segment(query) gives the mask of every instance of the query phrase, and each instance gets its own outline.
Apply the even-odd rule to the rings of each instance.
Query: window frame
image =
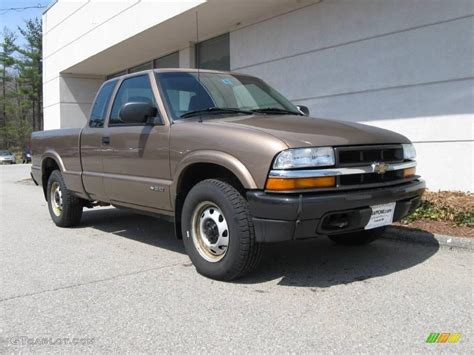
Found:
[[[155,92],[153,88],[152,81],[149,72],[143,73],[137,72],[139,73],[135,73],[124,75],[119,81],[117,85],[116,83],[115,89],[113,94],[114,98],[110,103],[110,106],[108,111],[107,120],[106,125],[107,123],[107,128],[124,127],[146,126],[150,124],[145,122],[143,123],[116,123],[118,124],[111,123],[111,119],[112,109],[121,87],[126,80],[135,78],[140,77],[146,77],[150,85],[150,89],[152,93],[155,102],[155,106],[157,109],[157,118],[161,118],[163,122],[163,118]]]
[[[110,113],[111,105],[113,100],[111,99],[115,97],[115,95],[118,81],[120,83],[120,79],[115,78],[113,79],[107,80],[103,83],[102,84],[98,90],[94,98],[92,106],[90,110],[87,126],[89,128],[95,128],[100,129],[106,127],[106,122],[108,122],[108,117]],[[113,87],[111,92],[108,97],[107,102],[104,108],[105,108],[103,115],[104,115],[102,123],[103,124],[99,127],[95,126],[91,126],[92,120],[92,115],[94,107],[99,95],[104,87],[109,83],[113,83]]]

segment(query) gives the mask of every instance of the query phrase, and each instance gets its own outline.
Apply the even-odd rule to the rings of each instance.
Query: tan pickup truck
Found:
[[[396,133],[360,124],[307,117],[309,113],[305,106],[296,106],[261,80],[251,76],[225,72],[168,69],[139,72],[106,81],[97,93],[88,122],[82,129],[63,129],[32,133],[32,177],[37,184],[42,185],[52,219],[60,228],[79,224],[83,209],[101,205],[108,205],[169,218],[174,221],[177,237],[182,238],[187,252],[198,272],[213,279],[230,280],[249,272],[258,264],[264,243],[328,236],[334,242],[349,245],[369,243],[378,237],[385,226],[406,216],[417,207],[426,184],[416,175],[415,149],[408,139]]]

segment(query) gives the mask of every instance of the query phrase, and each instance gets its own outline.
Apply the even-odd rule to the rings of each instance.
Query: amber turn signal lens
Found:
[[[298,190],[307,189],[317,188],[336,187],[336,178],[333,176],[328,176],[326,177],[297,178],[275,178],[271,177],[267,179],[266,188],[267,190],[280,191]]]
[[[411,167],[413,168],[404,169],[403,174],[404,177],[407,177],[414,176],[416,172],[416,168],[415,167]]]

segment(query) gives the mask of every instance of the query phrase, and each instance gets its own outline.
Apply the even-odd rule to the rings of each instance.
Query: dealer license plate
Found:
[[[365,227],[365,229],[371,229],[387,225],[392,224],[393,220],[394,211],[396,206],[396,202],[391,203],[371,206],[370,206],[372,210],[372,214],[368,223]]]

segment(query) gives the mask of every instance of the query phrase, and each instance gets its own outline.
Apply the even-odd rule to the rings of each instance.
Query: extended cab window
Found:
[[[106,113],[110,100],[113,91],[116,83],[116,80],[105,83],[102,87],[97,95],[97,96],[92,109],[89,124],[90,127],[97,128],[103,127]]]
[[[124,80],[121,85],[118,91],[113,104],[110,117],[109,124],[110,125],[124,124],[120,117],[120,110],[123,105],[128,102],[145,102],[150,103],[153,105],[157,105],[153,94],[148,75],[139,75],[141,76],[132,77]]]

